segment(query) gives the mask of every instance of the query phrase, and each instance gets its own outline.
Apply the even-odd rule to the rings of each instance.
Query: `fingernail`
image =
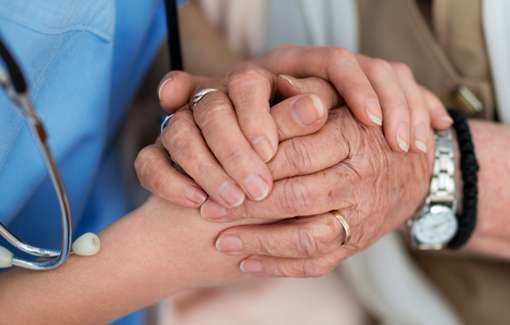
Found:
[[[173,78],[169,77],[164,81],[162,82],[158,89],[158,97],[161,101],[162,95],[162,93],[165,87],[172,79]]]
[[[306,96],[303,96],[296,100],[292,105],[292,113],[294,118],[298,123],[303,125],[308,126],[312,124],[321,118],[324,114],[324,108],[321,101],[319,97],[315,95],[310,95]],[[311,102],[312,105],[310,105],[310,100]]]
[[[274,152],[273,148],[267,138],[263,136],[260,136],[255,138],[251,141],[254,148],[257,153],[262,159],[264,162],[268,162],[273,156],[273,152]]]
[[[263,271],[263,267],[262,263],[257,260],[251,259],[250,260],[246,260],[242,262],[241,261],[240,267],[241,271],[245,273],[259,273]]]
[[[232,183],[228,181],[226,181],[220,186],[219,190],[219,194],[222,199],[226,202],[229,207],[236,207],[241,205],[244,201],[245,197],[243,192],[237,186]]]
[[[371,98],[366,101],[366,111],[369,118],[373,123],[379,126],[383,125],[382,124],[382,119],[380,106],[378,100],[376,99]]]
[[[278,76],[280,77],[290,84],[291,86],[296,87],[295,79],[292,77],[288,75],[282,75],[284,74]]]
[[[256,175],[250,175],[245,179],[244,183],[244,187],[252,199],[258,201],[262,200],[266,197],[269,192],[269,187],[268,185],[260,176]]]
[[[194,187],[190,186],[189,186],[184,190],[184,194],[187,199],[198,205],[202,204],[207,198],[207,195],[202,191]]]
[[[415,127],[415,145],[418,150],[424,153],[428,152],[427,151],[427,148],[426,141],[428,134],[427,132],[429,127],[423,124],[420,124]]]
[[[227,211],[224,207],[220,205],[215,202],[208,200],[210,201],[207,201],[203,204],[202,205],[200,209],[200,213],[201,217],[205,219],[216,220],[220,219],[226,216],[227,215]]]
[[[397,142],[399,147],[401,151],[406,152],[410,151],[409,150],[409,143],[405,140],[406,134],[405,129],[405,125],[401,125],[398,130],[397,133]]]
[[[453,119],[451,117],[447,116],[446,116],[442,118],[441,119],[441,120],[450,125],[454,124],[453,123]]]
[[[417,140],[415,142],[416,148],[424,153],[428,152],[427,151],[427,147],[425,143],[421,141]]]
[[[232,235],[228,235],[218,238],[215,245],[217,250],[224,253],[236,253],[241,251],[243,247],[243,244],[240,238],[236,236]]]

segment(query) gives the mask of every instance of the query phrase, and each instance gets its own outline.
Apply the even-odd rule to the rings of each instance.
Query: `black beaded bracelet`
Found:
[[[448,249],[459,249],[468,242],[475,228],[477,220],[478,188],[478,176],[479,166],[476,158],[474,146],[472,140],[469,126],[465,118],[457,111],[453,109],[449,109],[448,111],[454,122],[453,127],[456,133],[460,155],[460,167],[462,175],[463,186],[462,209],[462,214],[457,213],[458,226],[458,230],[456,234],[448,244]]]

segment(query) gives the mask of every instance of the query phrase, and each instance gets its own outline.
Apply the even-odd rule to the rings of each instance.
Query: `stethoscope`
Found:
[[[19,66],[2,39],[0,37],[0,57],[3,61],[6,71],[0,71],[0,85],[14,105],[26,120],[37,143],[46,164],[47,169],[54,187],[59,204],[61,215],[61,234],[62,238],[60,251],[52,250],[34,246],[20,239],[8,230],[6,226],[0,223],[0,235],[16,249],[37,258],[30,260],[15,256],[11,251],[0,245],[0,268],[7,268],[15,266],[32,270],[48,270],[56,268],[63,264],[71,253],[78,255],[93,255],[98,252],[100,245],[99,239],[95,234],[89,233],[84,234],[72,244],[72,236],[71,213],[65,189],[57,167],[47,142],[47,135],[43,123],[35,111],[28,93],[28,87],[24,76]]]
[[[18,267],[33,270],[41,271],[54,269],[62,265],[71,254],[82,256],[89,256],[97,254],[100,249],[100,241],[98,236],[92,233],[85,233],[72,243],[72,216],[66,192],[59,172],[47,141],[47,134],[43,123],[35,111],[28,92],[28,85],[20,67],[0,36],[0,59],[4,62],[5,70],[0,69],[0,87],[4,89],[7,96],[29,124],[33,136],[37,143],[43,157],[55,191],[60,208],[61,230],[61,239],[60,250],[53,250],[34,246],[22,240],[8,230],[6,226],[0,223],[0,235],[11,245],[19,251],[35,257],[32,261],[15,255],[7,248],[0,246],[0,268]],[[177,5],[176,1],[165,0],[165,9],[167,17],[167,25],[170,61],[170,68],[175,70],[183,68],[178,24]]]
[[[0,36],[0,58],[4,61],[5,71],[0,70],[0,85],[16,108],[26,120],[37,143],[42,155],[55,190],[61,213],[61,246],[59,251],[34,246],[20,239],[8,230],[6,226],[0,223],[0,235],[17,250],[37,258],[30,260],[15,256],[11,251],[0,245],[0,268],[19,267],[32,270],[50,270],[58,267],[64,263],[70,254],[85,256],[95,255],[99,251],[100,245],[99,237],[92,233],[83,234],[72,244],[72,218],[66,192],[56,164],[47,142],[47,136],[44,125],[34,109],[28,93],[28,88],[26,80],[19,66]]]

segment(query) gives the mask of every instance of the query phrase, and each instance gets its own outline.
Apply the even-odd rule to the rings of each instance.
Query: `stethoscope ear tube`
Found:
[[[2,39],[0,37],[0,56],[7,70],[7,75],[3,72],[0,79],[0,84],[6,91],[8,96],[12,101],[15,107],[23,114],[30,126],[34,137],[42,154],[59,203],[61,227],[61,244],[60,251],[46,249],[33,246],[19,239],[0,223],[0,235],[17,250],[36,257],[34,260],[19,258],[6,248],[0,246],[0,268],[16,266],[32,270],[49,270],[57,268],[65,262],[71,253],[72,245],[76,251],[76,255],[86,256],[95,255],[99,250],[100,244],[98,236],[89,233],[82,236],[73,245],[72,240],[72,223],[71,211],[64,185],[55,161],[48,145],[46,134],[43,124],[33,107],[27,89],[27,83],[19,66]]]
[[[0,56],[5,63],[6,68],[9,74],[13,87],[18,94],[22,94],[27,92],[27,84],[25,79],[22,74],[21,69],[14,58],[11,54],[3,40],[2,36],[0,34]]]
[[[177,0],[165,0],[166,23],[167,27],[167,34],[169,57],[169,70],[184,70],[182,55],[181,42],[180,37],[179,26],[178,11]]]

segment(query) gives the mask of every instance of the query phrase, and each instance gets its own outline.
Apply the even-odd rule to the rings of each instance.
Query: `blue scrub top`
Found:
[[[120,176],[119,160],[110,142],[143,76],[164,39],[165,21],[162,0],[49,0],[41,1],[19,0],[0,0],[0,33],[18,60],[29,82],[30,92],[36,108],[47,128],[50,146],[62,175],[68,195],[73,216],[74,238],[86,231],[98,232],[133,208],[126,198]],[[58,204],[44,164],[23,119],[4,94],[0,91],[0,221],[25,240],[38,246],[58,248],[60,244],[60,221]],[[138,313],[122,320],[117,324],[138,324],[142,317]]]

